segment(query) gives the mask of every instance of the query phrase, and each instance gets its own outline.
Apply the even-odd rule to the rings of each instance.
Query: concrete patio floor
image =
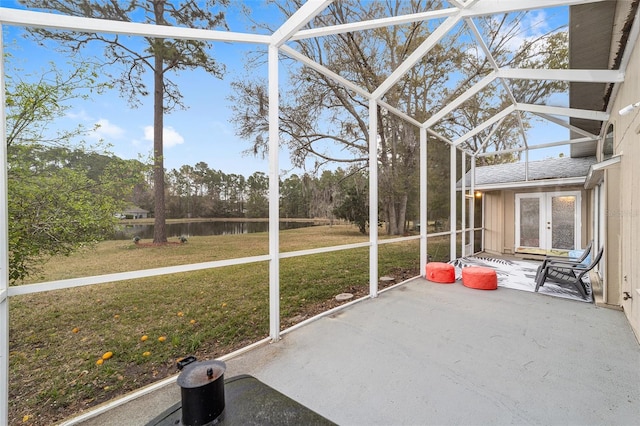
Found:
[[[481,425],[517,424],[636,425],[640,416],[640,347],[622,312],[585,303],[503,288],[493,291],[469,290],[459,282],[450,285],[436,284],[418,278],[381,293],[378,298],[361,302],[285,334],[280,342],[261,346],[227,361],[226,379],[238,374],[249,374],[340,425]],[[145,424],[181,398],[178,384],[172,383],[82,423],[86,425]]]

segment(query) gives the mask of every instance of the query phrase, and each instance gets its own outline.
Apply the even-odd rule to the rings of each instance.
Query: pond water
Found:
[[[172,238],[183,236],[206,236],[217,235],[240,234],[260,232],[267,232],[269,226],[268,222],[214,221],[207,222],[166,223],[167,234],[167,238]],[[153,239],[154,224],[127,224],[119,226],[112,239],[119,240],[131,239],[136,236],[145,239]],[[313,226],[315,222],[298,222],[280,221],[280,230],[291,229]]]

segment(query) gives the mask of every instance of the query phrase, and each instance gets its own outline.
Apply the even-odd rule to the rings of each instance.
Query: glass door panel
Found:
[[[551,196],[551,223],[548,227],[551,231],[551,235],[552,249],[571,250],[575,250],[576,230],[576,196]]]
[[[561,250],[573,250],[580,246],[581,206],[581,197],[579,191],[568,191],[564,192],[542,193],[527,193],[515,194],[516,205],[515,250],[537,249],[548,250],[554,249]]]
[[[519,247],[540,247],[540,198],[520,198],[519,207],[520,216],[519,219],[520,226],[519,239]]]

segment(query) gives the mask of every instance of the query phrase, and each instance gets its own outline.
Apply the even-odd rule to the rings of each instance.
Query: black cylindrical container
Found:
[[[182,424],[186,426],[200,426],[213,422],[223,411],[225,406],[224,389],[224,373],[227,367],[222,361],[203,361],[201,362],[193,362],[185,366],[178,377],[177,382],[181,389],[182,417]]]

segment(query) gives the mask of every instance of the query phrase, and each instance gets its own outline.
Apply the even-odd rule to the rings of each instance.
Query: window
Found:
[[[609,124],[603,143],[602,148],[602,160],[606,160],[610,158],[613,154],[614,127],[613,124]]]

